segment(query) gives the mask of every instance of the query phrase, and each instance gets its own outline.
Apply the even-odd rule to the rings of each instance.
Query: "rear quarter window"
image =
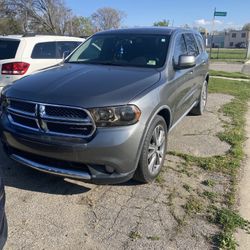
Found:
[[[35,45],[31,55],[32,60],[33,59],[55,59],[56,57],[56,42],[45,42],[43,43],[38,43]]]
[[[12,59],[15,58],[18,47],[20,43],[20,41],[9,40],[7,39],[2,39],[4,40],[0,40],[0,60],[8,59]]]
[[[199,55],[199,50],[194,36],[192,35],[194,34],[188,33],[184,35],[187,47],[188,53],[190,55],[196,56],[195,57]]]
[[[75,41],[59,41],[57,42],[47,42],[39,43],[35,45],[31,55],[32,60],[33,59],[62,59],[63,57],[64,52],[71,53],[75,48],[81,44],[81,42]]]

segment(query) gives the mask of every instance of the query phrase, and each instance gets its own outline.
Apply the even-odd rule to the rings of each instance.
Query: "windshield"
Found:
[[[0,60],[6,59],[10,59],[15,58],[16,52],[19,45],[20,41],[13,41],[6,39],[2,39],[4,40],[0,40]]]
[[[125,34],[110,34],[108,35],[96,35],[92,37],[76,50],[75,53],[65,62],[72,63],[101,64],[106,65],[128,66],[139,67],[158,68],[163,66],[165,62],[168,48],[169,40],[169,35],[147,35]]]

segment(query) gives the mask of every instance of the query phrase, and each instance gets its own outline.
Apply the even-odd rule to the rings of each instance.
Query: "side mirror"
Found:
[[[177,66],[176,64],[175,67],[177,69],[185,69],[194,67],[196,64],[196,60],[195,56],[189,55],[182,55],[179,57],[179,61]]]

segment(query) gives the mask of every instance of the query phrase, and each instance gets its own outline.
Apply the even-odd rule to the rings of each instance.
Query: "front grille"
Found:
[[[20,124],[26,127],[29,127],[34,129],[38,129],[37,124],[35,120],[31,118],[32,119],[25,117],[20,116],[13,114],[11,114],[11,116],[13,123],[18,124]]]
[[[46,106],[46,114],[49,116],[56,117],[60,117],[68,119],[84,119],[88,118],[88,116],[86,112],[84,110],[71,108],[65,107],[63,108],[55,106]]]
[[[23,102],[15,100],[12,100],[10,103],[10,108],[14,110],[19,110],[25,112],[31,113],[35,113],[36,104],[28,102]]]
[[[93,120],[87,110],[81,108],[57,105],[36,103],[19,100],[15,100],[9,99],[8,104],[7,110],[9,119],[13,126],[21,127],[29,130],[36,130],[46,134],[50,134],[66,136],[79,137],[90,137],[95,131],[95,125]]]

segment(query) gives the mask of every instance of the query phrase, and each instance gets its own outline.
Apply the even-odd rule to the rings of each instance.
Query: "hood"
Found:
[[[160,73],[154,69],[148,69],[112,66],[96,65],[72,64],[66,63],[66,64],[42,71],[23,78],[15,82],[6,92],[6,96],[19,99],[27,100],[44,103],[59,104],[66,105],[79,106],[87,108],[127,104],[131,100],[138,94],[160,80]]]

